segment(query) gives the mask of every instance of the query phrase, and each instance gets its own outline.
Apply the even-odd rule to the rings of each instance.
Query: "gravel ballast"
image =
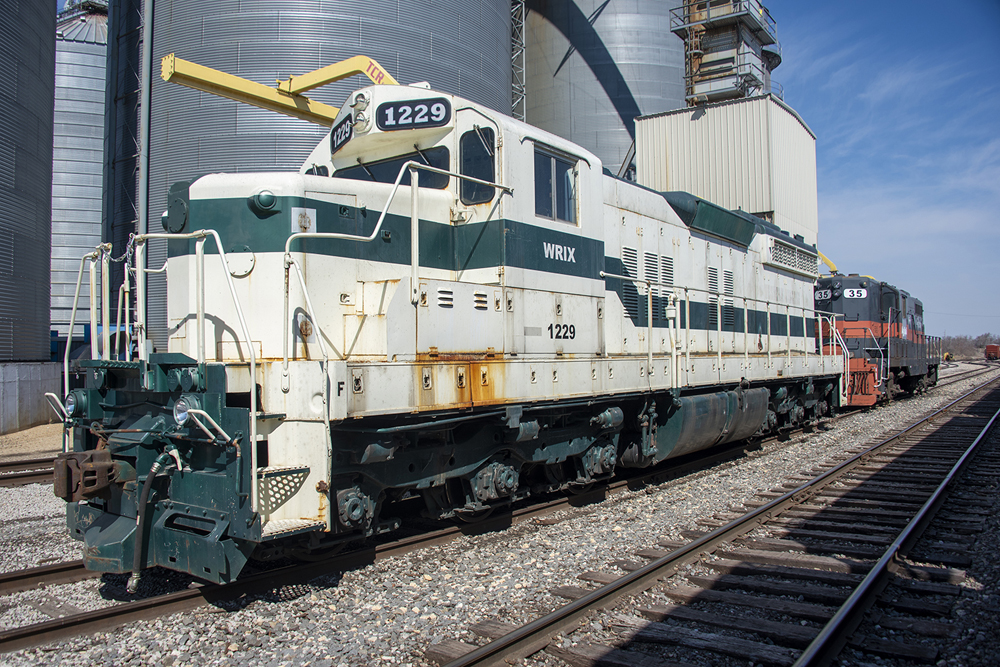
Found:
[[[422,652],[432,642],[450,638],[478,644],[465,627],[486,618],[521,624],[550,611],[565,602],[547,592],[554,586],[577,583],[576,576],[586,570],[614,571],[607,563],[619,559],[635,560],[636,550],[652,547],[659,538],[680,538],[680,531],[695,528],[697,519],[753,499],[756,493],[780,485],[788,476],[841,456],[844,451],[900,427],[984,381],[982,375],[905,401],[841,419],[829,430],[818,430],[786,442],[769,443],[751,456],[660,485],[616,494],[603,502],[554,514],[546,525],[526,521],[499,533],[463,537],[450,543],[382,561],[357,570],[330,575],[221,608],[212,607],[126,626],[116,630],[0,656],[0,664],[131,665],[429,665]],[[79,544],[66,536],[64,506],[46,485],[0,489],[0,501],[5,510],[0,525],[0,571],[79,558]],[[961,604],[952,619],[965,634],[941,664],[1000,664],[1000,637],[980,623],[998,618],[982,615],[992,605],[1000,611],[1000,568],[994,559],[977,560],[970,573],[982,589]],[[124,579],[107,577],[44,591],[31,591],[0,599],[0,630],[45,619],[54,598],[83,610],[115,603]],[[995,513],[990,522],[992,531],[977,540],[994,555],[1000,551],[1000,524]],[[560,664],[554,659],[540,657],[531,664]],[[174,588],[185,583],[167,578],[162,585]],[[161,586],[160,577],[147,577],[147,586]],[[677,655],[677,659],[699,663],[699,656]],[[972,600],[986,599],[985,607],[973,606]]]

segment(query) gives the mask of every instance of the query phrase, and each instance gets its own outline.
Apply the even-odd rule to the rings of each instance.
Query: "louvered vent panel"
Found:
[[[674,282],[674,267],[672,258],[667,256],[661,256],[661,281],[667,285],[673,286]]]
[[[723,326],[731,328],[735,327],[735,320],[734,295],[734,275],[732,271],[724,271],[723,280],[724,293],[725,297],[723,303]]]
[[[454,301],[453,292],[450,290],[438,289],[438,305],[441,307],[449,308],[453,307]]]
[[[623,281],[622,286],[623,291],[622,298],[627,315],[634,320],[638,320],[640,312],[639,305],[639,294],[636,284],[628,281]],[[638,253],[636,249],[627,247],[622,247],[622,259],[624,275],[634,278],[639,278],[638,265]]]
[[[772,262],[797,269],[796,256],[796,249],[792,246],[786,244],[779,241],[774,241],[771,250],[771,258]]]
[[[718,269],[714,267],[708,267],[708,288],[710,292],[709,299],[708,327],[715,330],[718,326],[718,294],[719,288]]]
[[[658,262],[658,256],[654,253],[644,253],[644,278],[655,283],[660,282]],[[661,289],[656,285],[650,285],[653,318],[654,322],[661,320],[660,294]]]
[[[798,263],[799,269],[808,273],[813,274],[818,273],[818,257],[797,248],[798,252]]]
[[[480,310],[488,310],[488,295],[484,292],[480,292],[478,291],[474,293],[474,308]]]

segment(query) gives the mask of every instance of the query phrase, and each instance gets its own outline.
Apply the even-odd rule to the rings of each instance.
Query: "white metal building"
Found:
[[[637,183],[658,191],[685,191],[732,210],[740,209],[773,222],[783,230],[811,244],[817,244],[818,221],[815,134],[792,108],[772,94],[688,108],[641,117],[636,120]]]

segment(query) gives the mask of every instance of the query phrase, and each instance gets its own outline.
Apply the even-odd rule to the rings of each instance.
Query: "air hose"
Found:
[[[146,509],[153,480],[158,474],[172,462],[176,464],[178,469],[181,469],[180,455],[175,445],[170,444],[166,447],[165,451],[158,456],[152,465],[143,485],[137,506],[137,523],[132,574],[127,585],[127,591],[132,594],[136,593],[140,579],[144,560],[143,558],[144,552],[143,547],[145,543],[143,539]]]

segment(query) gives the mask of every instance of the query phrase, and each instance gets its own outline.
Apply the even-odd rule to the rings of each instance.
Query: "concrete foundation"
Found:
[[[45,392],[52,392],[61,397],[61,367],[60,363],[44,362],[8,362],[0,364],[0,435],[15,432],[31,427],[56,421],[56,415],[44,397]]]

